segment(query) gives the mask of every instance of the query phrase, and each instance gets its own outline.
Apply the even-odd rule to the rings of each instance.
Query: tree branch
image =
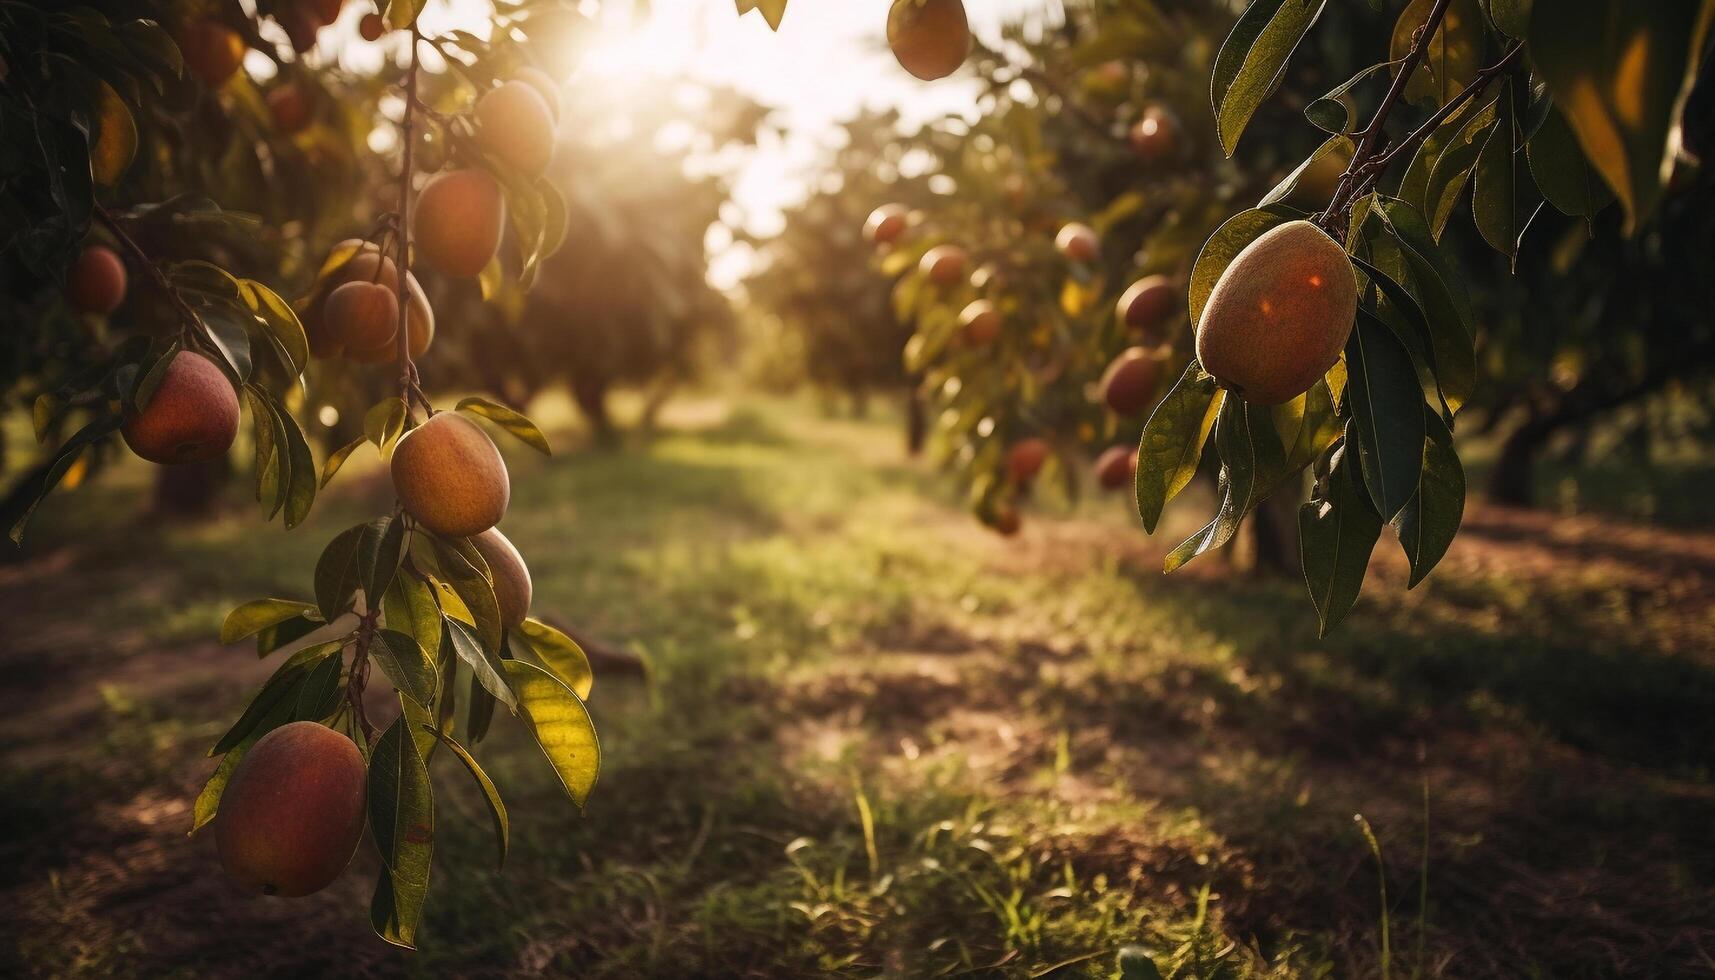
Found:
[[[124,249],[146,270],[150,277],[166,294],[181,317],[181,336],[188,341],[195,336],[206,342],[206,326],[157,264],[124,229],[115,217],[100,202],[94,202],[94,213],[116,238]]]

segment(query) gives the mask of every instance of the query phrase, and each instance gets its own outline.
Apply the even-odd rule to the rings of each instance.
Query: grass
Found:
[[[1480,523],[1429,585],[1405,594],[1398,560],[1382,554],[1359,612],[1323,642],[1298,584],[1231,576],[1216,558],[1163,579],[1158,546],[1132,531],[1121,503],[1052,506],[1014,543],[981,532],[935,475],[899,455],[896,428],[807,417],[795,404],[682,405],[661,435],[623,451],[573,451],[546,461],[512,452],[515,495],[505,528],[533,565],[536,611],[647,658],[647,681],[598,676],[592,706],[604,744],[603,774],[585,815],[577,817],[517,728],[500,721],[478,752],[513,812],[512,859],[500,874],[481,798],[455,763],[438,759],[436,864],[419,953],[392,953],[365,935],[370,854],[328,893],[297,905],[237,898],[220,886],[208,842],[183,841],[181,804],[209,768],[199,757],[269,666],[210,642],[227,607],[257,594],[303,595],[320,545],[380,502],[374,464],[354,465],[304,530],[259,529],[248,509],[200,527],[161,527],[134,519],[135,469],[51,505],[24,562],[0,581],[0,600],[17,613],[0,704],[0,880],[22,973],[235,974],[246,962],[294,974],[341,967],[436,976],[542,972],[583,976],[1115,976],[1118,949],[1140,945],[1166,975],[1202,976],[1491,975],[1595,976],[1688,971],[1715,950],[1706,911],[1715,882],[1712,634],[1697,588],[1656,604],[1644,566],[1559,555],[1541,569],[1520,557],[1527,545]],[[179,920],[218,922],[218,942]],[[1378,857],[1389,888],[1378,909]]]

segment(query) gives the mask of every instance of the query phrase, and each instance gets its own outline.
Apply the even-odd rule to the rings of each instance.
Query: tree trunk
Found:
[[[574,400],[591,427],[597,442],[610,443],[614,440],[615,432],[606,402],[608,386],[605,380],[589,376],[575,376],[572,382]]]
[[[153,508],[156,513],[178,518],[199,519],[211,516],[215,513],[223,490],[231,475],[231,469],[227,460],[223,457],[208,462],[179,465],[163,465],[158,468],[153,497]]]
[[[1515,429],[1505,440],[1488,481],[1487,496],[1495,503],[1519,506],[1531,506],[1535,505],[1534,466],[1538,453],[1554,429],[1533,418]]]
[[[916,385],[906,388],[907,415],[906,447],[909,455],[916,456],[920,454],[926,441],[928,430],[928,418],[923,396]]]

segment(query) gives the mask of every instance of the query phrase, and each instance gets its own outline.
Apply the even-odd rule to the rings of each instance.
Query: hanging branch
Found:
[[[115,237],[121,245],[147,272],[152,280],[165,292],[181,319],[180,335],[188,345],[195,339],[207,344],[206,326],[157,264],[124,229],[115,216],[97,201],[94,205],[94,213]]]

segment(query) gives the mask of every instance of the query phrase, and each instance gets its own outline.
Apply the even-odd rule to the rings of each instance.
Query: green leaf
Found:
[[[1433,390],[1440,396],[1438,365],[1435,356],[1433,339],[1426,315],[1415,296],[1398,281],[1376,266],[1355,255],[1351,260],[1382,293],[1379,302],[1383,319],[1407,348],[1424,379],[1424,388]],[[1398,263],[1403,264],[1404,260],[1402,255]],[[1448,415],[1453,409],[1448,405]]]
[[[353,451],[370,441],[365,437],[360,437],[334,451],[325,460],[319,487],[325,488]]]
[[[223,622],[220,632],[220,643],[230,644],[254,635],[267,628],[314,611],[315,607],[307,603],[281,599],[267,598],[247,602],[230,611]]]
[[[1355,127],[1355,105],[1350,93],[1353,88],[1371,76],[1392,66],[1394,62],[1383,62],[1364,69],[1334,89],[1312,101],[1304,110],[1307,120],[1324,131],[1337,135],[1353,135]]]
[[[534,423],[522,414],[488,399],[479,397],[468,397],[457,403],[456,410],[487,419],[497,424],[507,432],[546,455],[551,455],[551,450],[545,437]]]
[[[1523,40],[1527,34],[1532,4],[1532,0],[1488,0],[1491,21],[1497,29],[1510,38]]]
[[[468,716],[469,736],[473,744],[480,743],[486,734],[491,722],[496,700],[473,674],[469,683],[469,701]]]
[[[256,651],[259,659],[265,657],[286,645],[305,637],[326,625],[321,619],[319,613],[312,611],[303,616],[286,620],[276,625],[264,628],[256,634]]]
[[[1440,417],[1427,411],[1425,422],[1427,434],[1424,444],[1421,476],[1411,500],[1392,520],[1410,564],[1409,589],[1422,581],[1448,550],[1461,524],[1466,488],[1464,473],[1449,430]]]
[[[1244,516],[1259,498],[1256,494],[1259,471],[1267,465],[1258,460],[1267,454],[1260,452],[1255,437],[1264,426],[1277,452],[1280,448],[1271,424],[1255,426],[1250,417],[1253,410],[1242,398],[1223,398],[1215,427],[1215,447],[1222,461],[1219,483],[1220,504],[1215,519],[1168,554],[1163,570],[1170,573],[1193,558],[1228,542],[1236,532]],[[1267,422],[1267,409],[1257,408],[1254,413]]]
[[[1299,522],[1301,563],[1312,601],[1317,612],[1320,635],[1326,636],[1356,602],[1367,572],[1369,559],[1384,522],[1375,512],[1350,460],[1352,427],[1348,425],[1348,443],[1337,455],[1330,473],[1319,483],[1317,496],[1300,508]]]
[[[365,414],[364,431],[367,438],[376,445],[384,456],[389,454],[394,443],[402,436],[407,415],[405,403],[397,396],[386,398],[374,404]]]
[[[343,694],[340,683],[344,658],[330,656],[322,659],[305,675],[298,690],[292,715],[293,720],[321,721],[333,714]]]
[[[397,575],[383,596],[383,609],[385,621],[389,628],[409,634],[424,651],[439,650],[442,633],[442,614],[429,585],[410,573]]]
[[[444,622],[442,650],[451,650],[458,660],[466,664],[488,692],[511,709],[515,710],[518,702],[513,690],[509,688],[503,676],[502,665],[507,662],[499,659],[482,643],[468,625],[449,617]]]
[[[1496,99],[1491,99],[1469,117],[1436,160],[1425,187],[1421,208],[1428,219],[1435,238],[1439,240],[1482,150],[1497,124],[1498,112]]]
[[[287,357],[282,365],[288,375],[294,377],[302,373],[309,363],[309,348],[306,334],[300,320],[287,302],[265,284],[251,279],[239,279],[240,295]]]
[[[208,753],[210,757],[228,752],[249,736],[258,736],[292,718],[299,689],[314,667],[344,646],[342,639],[310,647],[291,657],[276,670],[239,718]],[[262,721],[273,714],[282,703],[287,706],[279,721],[265,728],[259,727]]]
[[[1362,307],[1346,351],[1348,378],[1347,399],[1351,407],[1352,427],[1359,466],[1373,503],[1384,517],[1391,517],[1405,505],[1416,488],[1421,469],[1424,434],[1422,391],[1409,352],[1391,329]]]
[[[1489,245],[1513,262],[1516,258],[1520,230],[1518,216],[1516,174],[1514,159],[1515,148],[1519,143],[1513,102],[1510,96],[1510,82],[1503,82],[1497,102],[1497,121],[1481,150],[1474,171],[1472,201],[1473,216],[1479,232]]]
[[[390,516],[379,521],[384,528],[376,539],[373,551],[366,549],[359,549],[360,579],[370,608],[376,608],[397,573],[405,550],[406,521],[397,516]]]
[[[315,572],[315,590],[318,608],[325,619],[330,622],[347,607],[362,582],[360,552],[364,550],[373,551],[383,529],[379,520],[349,528],[334,538],[324,550],[318,561]]]
[[[501,645],[503,628],[490,574],[485,561],[465,539],[450,540],[435,536],[433,540],[436,561],[443,578],[467,608],[473,618],[477,636],[487,649],[498,650]]]
[[[1191,480],[1199,464],[1204,446],[1221,409],[1221,394],[1217,382],[1193,360],[1175,385],[1154,409],[1140,437],[1134,490],[1138,512],[1147,533],[1153,533],[1164,508]]]
[[[503,865],[508,851],[509,841],[509,818],[504,804],[491,780],[468,750],[449,735],[431,726],[424,726],[425,730],[431,733],[450,749],[464,764],[482,791],[494,824],[498,847],[498,864]]]
[[[1382,198],[1376,212],[1399,248],[1410,276],[1403,281],[1419,300],[1428,323],[1441,392],[1452,410],[1457,412],[1475,391],[1476,369],[1474,345],[1474,319],[1462,276],[1444,257],[1422,216],[1401,200]]]
[[[1557,108],[1551,108],[1542,123],[1530,137],[1527,146],[1527,158],[1531,173],[1544,198],[1557,209],[1570,216],[1591,216],[1613,200],[1613,193],[1592,168],[1578,145],[1576,137],[1562,112]]]
[[[1220,276],[1242,250],[1268,230],[1293,219],[1292,214],[1284,209],[1270,207],[1246,210],[1235,215],[1220,225],[1204,244],[1192,269],[1187,292],[1191,323],[1194,327],[1199,323],[1202,310]]]
[[[304,432],[294,416],[273,394],[268,394],[270,405],[285,431],[290,465],[289,473],[283,478],[287,483],[284,513],[284,525],[288,529],[298,526],[308,515],[314,502],[318,483],[316,466]]]
[[[501,662],[512,690],[517,694],[517,712],[525,722],[573,802],[582,810],[599,775],[600,749],[593,723],[584,704],[571,689],[543,670],[523,661],[509,659]]]
[[[117,413],[99,416],[65,441],[58,451],[53,462],[42,474],[38,482],[25,493],[13,493],[4,514],[8,524],[8,536],[14,544],[20,544],[27,523],[42,499],[57,486],[71,467],[82,455],[85,449],[109,436],[121,427],[124,418]]]
[[[1527,34],[1532,65],[1547,84],[1556,105],[1564,112],[1587,158],[1621,200],[1629,230],[1656,208],[1670,172],[1678,142],[1675,130],[1685,96],[1691,87],[1714,5],[1698,0],[1652,0],[1646,3],[1617,0],[1557,0],[1533,5]]]
[[[284,425],[276,417],[265,392],[254,385],[246,384],[241,388],[251,416],[255,445],[255,493],[257,501],[266,509],[270,520],[284,506],[288,484],[286,478],[290,465],[289,460],[280,452],[286,443]]]
[[[588,699],[593,685],[593,671],[585,653],[579,644],[563,632],[534,618],[527,618],[516,632],[527,638],[530,649],[542,660],[543,664],[554,676],[573,690],[582,699]]]
[[[1325,0],[1253,0],[1226,38],[1216,58],[1210,87],[1218,137],[1225,154],[1230,158],[1245,127],[1261,103],[1271,95],[1283,77],[1289,59],[1325,5]]]
[[[96,138],[91,148],[91,162],[92,176],[96,183],[109,187],[116,185],[135,158],[138,145],[138,131],[131,113],[112,86],[103,81],[97,81],[99,104],[96,111]]]
[[[1263,207],[1278,204],[1292,199],[1299,186],[1304,175],[1325,158],[1332,156],[1344,170],[1357,149],[1350,138],[1337,135],[1328,139],[1271,190],[1258,204]],[[1323,199],[1318,201],[1319,205],[1327,202]]]
[[[371,907],[372,925],[377,935],[388,942],[412,949],[430,874],[434,831],[434,808],[428,772],[415,741],[408,735],[406,718],[402,713],[377,741],[370,758],[368,786],[369,827],[384,866]]]
[[[431,706],[438,686],[435,666],[429,655],[412,635],[393,629],[382,629],[375,632],[369,647],[369,654],[380,667],[394,688],[425,709]]]

